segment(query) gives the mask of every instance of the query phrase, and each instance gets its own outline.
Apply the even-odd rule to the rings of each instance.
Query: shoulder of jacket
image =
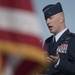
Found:
[[[53,36],[53,35],[49,37],[45,40],[45,43],[48,43],[52,40]]]
[[[69,36],[74,37],[75,37],[75,33],[69,32]]]

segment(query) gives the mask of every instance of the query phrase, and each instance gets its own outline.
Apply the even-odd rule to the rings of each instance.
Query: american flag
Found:
[[[40,73],[41,72],[45,69],[47,65],[46,56],[43,52],[41,45],[41,41],[42,39],[41,34],[42,30],[41,32],[41,27],[40,27],[41,25],[39,20],[36,14],[34,7],[33,0],[0,0],[0,75],[31,75],[36,72]]]

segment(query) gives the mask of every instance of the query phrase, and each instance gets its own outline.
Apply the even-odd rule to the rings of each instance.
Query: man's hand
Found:
[[[54,65],[58,62],[59,58],[59,56],[58,52],[56,52],[56,56],[50,55],[50,57],[47,57],[48,62],[49,62],[53,65]]]

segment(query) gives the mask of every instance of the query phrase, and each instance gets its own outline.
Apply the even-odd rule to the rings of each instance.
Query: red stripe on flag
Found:
[[[36,69],[37,65],[38,66],[40,65],[38,63],[33,61],[26,60],[22,62],[15,70],[14,75],[30,75],[27,73],[33,72],[33,69]]]
[[[32,1],[30,0],[0,0],[0,6],[8,7],[11,8],[11,7],[14,8],[23,9],[31,12],[35,11],[33,9]]]
[[[27,34],[18,33],[9,31],[0,30],[0,40],[12,41],[13,42],[20,43],[24,43],[36,46],[41,48],[41,43],[39,38],[35,36]]]

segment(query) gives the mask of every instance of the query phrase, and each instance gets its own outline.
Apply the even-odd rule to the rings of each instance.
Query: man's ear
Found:
[[[60,18],[60,22],[61,24],[64,20],[64,17],[62,15]]]

